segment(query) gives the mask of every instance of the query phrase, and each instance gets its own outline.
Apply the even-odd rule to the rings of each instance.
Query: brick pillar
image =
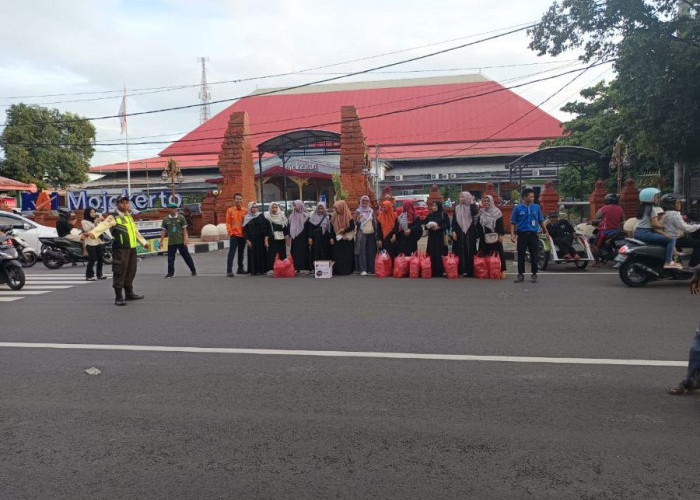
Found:
[[[589,196],[590,210],[590,215],[591,219],[594,217],[598,210],[604,206],[604,199],[608,192],[604,185],[603,181],[599,178],[595,183],[593,193]]]
[[[544,189],[540,195],[539,200],[542,211],[546,215],[552,212],[558,212],[558,202],[561,200],[552,180],[545,181]]]
[[[437,201],[444,202],[444,196],[439,192],[439,188],[437,184],[432,184],[428,198],[426,203],[430,209],[433,202]]]
[[[495,189],[494,184],[491,182],[487,182],[482,196],[488,195],[492,196],[495,204],[498,205],[501,201],[498,193]],[[546,183],[545,186],[546,188]]]
[[[636,217],[639,205],[639,193],[632,178],[629,178],[624,181],[624,186],[620,198],[620,204],[624,211],[625,219],[633,218]]]
[[[341,180],[343,187],[348,193],[347,205],[353,212],[358,206],[360,197],[367,194],[370,198],[372,206],[377,207],[376,197],[363,172],[363,168],[370,169],[371,164],[363,133],[356,110],[354,106],[342,106],[341,111],[341,149],[340,162]]]
[[[201,209],[203,225],[211,224],[216,225],[216,214],[215,210],[216,204],[216,199],[212,193],[208,192],[205,196],[201,204],[200,211]]]
[[[245,208],[250,201],[256,201],[255,183],[255,175],[253,163],[252,150],[249,134],[249,120],[246,112],[235,112],[231,114],[220,152],[218,166],[223,179],[223,183],[215,207],[216,216],[219,223],[224,222],[227,209],[233,205],[233,195],[238,192],[242,194]]]

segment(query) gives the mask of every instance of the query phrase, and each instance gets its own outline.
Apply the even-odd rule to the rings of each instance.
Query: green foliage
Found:
[[[510,194],[510,199],[513,204],[515,204],[519,202],[520,198],[520,194],[518,190],[512,190]]]
[[[571,166],[560,169],[559,174],[559,183],[557,188],[561,197],[573,197],[574,199],[583,200],[587,198],[593,190],[594,184],[598,176],[598,171],[596,167],[591,165],[584,165],[582,166]]]
[[[0,145],[3,149],[5,158],[0,163],[0,174],[27,183],[34,183],[39,187],[65,187],[70,184],[86,181],[90,160],[94,152],[95,136],[95,128],[89,121],[71,113],[61,113],[55,109],[51,110],[35,105],[18,104],[10,106],[7,111],[6,126],[0,138]]]
[[[340,174],[333,172],[332,175],[332,182],[334,187],[335,195],[335,201],[348,199],[348,192],[343,188]]]

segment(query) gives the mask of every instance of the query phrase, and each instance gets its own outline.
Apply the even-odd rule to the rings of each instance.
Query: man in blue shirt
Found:
[[[522,203],[515,206],[512,213],[510,221],[511,227],[511,241],[516,243],[516,230],[517,232],[518,274],[514,282],[519,283],[524,281],[526,251],[529,250],[531,257],[532,282],[537,282],[537,264],[538,246],[539,242],[537,232],[540,226],[545,235],[549,235],[547,229],[544,223],[545,219],[538,204],[534,204],[534,191],[530,188],[525,188],[522,193]]]

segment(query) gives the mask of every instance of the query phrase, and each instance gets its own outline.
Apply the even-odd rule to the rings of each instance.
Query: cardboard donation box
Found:
[[[315,261],[315,268],[314,270],[315,278],[331,278],[333,269],[332,261]]]

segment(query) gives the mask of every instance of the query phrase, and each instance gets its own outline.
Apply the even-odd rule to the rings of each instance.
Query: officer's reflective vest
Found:
[[[136,248],[137,244],[137,239],[136,235],[137,231],[133,218],[129,215],[120,215],[115,212],[114,217],[116,224],[111,230],[112,234],[114,238],[113,243],[113,248]]]

